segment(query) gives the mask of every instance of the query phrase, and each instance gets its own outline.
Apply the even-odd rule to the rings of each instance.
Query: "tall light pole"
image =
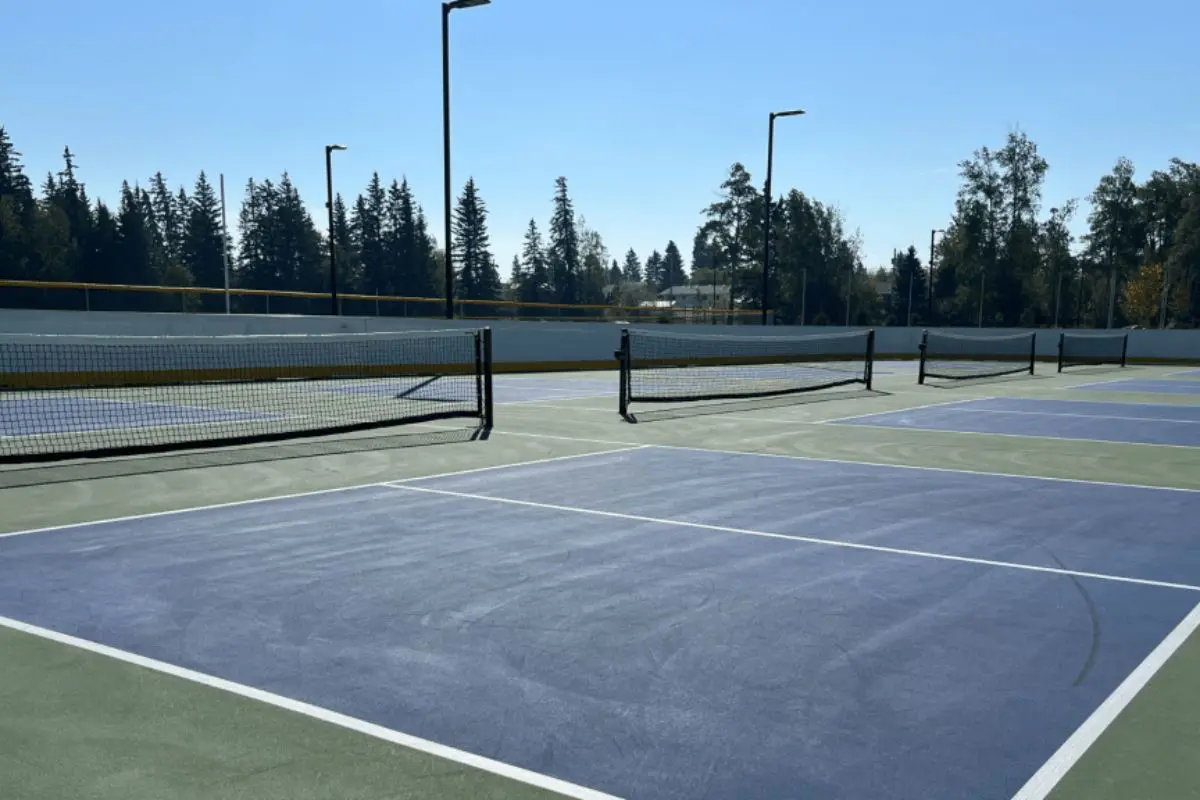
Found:
[[[931,327],[934,323],[934,313],[935,309],[934,300],[934,267],[936,255],[935,246],[935,238],[937,234],[944,234],[947,232],[942,229],[932,229],[930,236],[929,276],[928,295],[928,320],[927,324]]]
[[[761,324],[764,326],[768,324],[771,240],[772,193],[773,149],[775,120],[778,118],[805,115],[805,110],[793,110],[782,112],[770,112],[769,119],[767,168],[764,197],[765,201],[764,216],[764,259],[762,273],[762,305]]]
[[[449,19],[452,11],[480,6],[488,5],[492,0],[453,0],[442,4],[442,72],[443,94],[443,155],[444,177],[444,256],[445,272],[444,281],[445,303],[445,315],[447,319],[454,319],[454,275],[451,244],[452,226],[451,147],[450,120],[450,71],[449,48]]]
[[[325,159],[327,186],[328,237],[329,247],[331,302],[331,315],[339,315],[340,311],[338,296],[335,231],[334,226],[334,215],[332,169],[332,152],[347,150],[344,145],[325,145]]]

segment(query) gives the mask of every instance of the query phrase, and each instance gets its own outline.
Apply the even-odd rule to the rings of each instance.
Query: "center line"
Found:
[[[916,550],[760,531],[703,523],[669,519],[498,497],[418,486],[410,484],[384,483],[383,486],[400,490],[532,508],[639,522],[819,545],[831,547],[921,558],[1047,574],[1099,580],[1118,583],[1200,592],[1200,586],[1187,584],[1024,564]]]

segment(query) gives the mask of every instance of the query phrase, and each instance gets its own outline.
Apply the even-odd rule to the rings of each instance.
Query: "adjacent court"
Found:
[[[1200,447],[1200,406],[1068,401],[998,397],[938,404],[838,420],[834,424],[970,433],[1009,435],[1193,447]]]
[[[1114,392],[1154,394],[1194,395],[1200,397],[1200,383],[1182,380],[1128,379],[1092,383],[1071,387],[1072,390]]]
[[[0,437],[16,437],[120,429],[139,429],[169,426],[201,425],[205,426],[243,421],[270,419],[272,415],[239,410],[130,400],[124,401],[76,396],[8,399],[0,400]]]
[[[0,615],[283,695],[620,797],[1010,798],[1198,603],[1200,560],[1190,525],[1200,514],[1200,493],[647,446],[234,506],[99,523],[0,538]]]

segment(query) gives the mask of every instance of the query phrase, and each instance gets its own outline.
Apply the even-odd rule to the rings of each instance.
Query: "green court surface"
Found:
[[[832,420],[977,398],[1064,399],[1121,403],[1197,404],[1198,398],[1065,391],[1071,386],[1121,377],[1162,378],[1179,367],[1134,367],[1119,371],[997,380],[945,388],[916,386],[914,371],[898,368],[876,378],[878,393],[849,393],[819,402],[811,399],[688,410],[632,425],[617,418],[615,396],[498,405],[496,427],[486,441],[425,442],[417,433],[361,448],[302,443],[226,453],[203,452],[120,461],[3,470],[0,481],[0,533],[329,489],[588,453],[641,444],[1159,487],[1200,490],[1200,449],[1098,441],[825,424]],[[313,716],[31,633],[7,623],[0,632],[0,798],[18,800],[197,798],[388,800],[396,798],[528,798],[556,796],[554,791],[464,763]],[[1193,634],[1095,737],[1047,796],[1056,800],[1180,800],[1200,797],[1200,639]],[[437,424],[421,429],[432,440],[443,436]],[[580,379],[612,378],[617,376],[591,372]]]

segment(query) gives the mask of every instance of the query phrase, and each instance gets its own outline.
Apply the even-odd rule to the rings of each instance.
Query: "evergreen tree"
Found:
[[[663,265],[664,261],[663,256],[655,249],[647,259],[645,265],[645,282],[657,291],[663,287],[664,277]]]
[[[686,277],[682,255],[676,243],[671,239],[666,247],[660,269],[659,279],[657,285],[658,289],[661,290],[677,286],[683,286],[686,282]]]
[[[545,250],[540,233],[535,221],[531,219],[526,230],[521,257],[524,281],[520,287],[519,299],[524,302],[549,302],[552,298]]]
[[[510,275],[508,287],[513,291],[505,295],[505,299],[520,299],[519,292],[526,280],[524,270],[519,256],[514,255],[510,269]]]
[[[414,226],[415,256],[412,277],[414,291],[419,292],[415,296],[428,297],[438,297],[444,294],[445,259],[428,230],[427,220],[420,206],[416,204]]]
[[[609,259],[609,254],[600,234],[588,226],[586,220],[580,216],[577,225],[577,241],[579,241],[581,273],[579,302],[589,305],[601,305],[606,302],[605,287],[608,277],[607,263]]]
[[[353,231],[346,205],[340,193],[335,195],[333,207],[333,238],[339,277],[339,290],[349,292],[361,292],[362,280],[361,263],[355,245]]]
[[[143,200],[144,192],[137,186],[132,187],[125,181],[122,186],[117,219],[118,234],[116,252],[122,278],[120,282],[138,285],[158,285],[160,277],[155,268],[154,257],[154,235],[145,216],[146,204]],[[161,306],[158,295],[137,295],[131,302],[141,310],[153,310]]]
[[[355,202],[352,227],[357,239],[354,244],[362,264],[362,293],[389,295],[388,256],[384,233],[386,202],[387,196],[377,171],[372,176],[365,195],[360,195]]]
[[[554,294],[554,301],[558,303],[578,303],[581,295],[581,271],[580,249],[573,205],[568,195],[566,177],[559,177],[556,181],[554,212],[551,218],[547,256],[549,277]]]
[[[5,128],[0,125],[0,278],[29,279],[37,277],[37,254],[33,240],[38,211],[30,181],[25,174],[20,160],[21,155],[15,148]]]
[[[711,232],[702,225],[695,235],[693,241],[691,260],[691,270],[693,275],[702,270],[713,270],[715,263],[711,241]]]
[[[625,255],[623,273],[625,280],[631,283],[641,283],[644,279],[642,266],[638,257],[634,249],[630,248]]]
[[[85,250],[83,261],[85,273],[81,276],[83,281],[91,283],[117,283],[121,281],[120,246],[120,232],[117,220],[104,202],[97,202],[89,241]],[[103,294],[99,294],[91,301],[104,303]]]
[[[915,246],[910,246],[906,251],[894,253],[891,264],[892,294],[890,300],[891,311],[890,316],[891,324],[904,326],[919,324],[921,317],[922,300],[926,295],[926,278]]]
[[[621,283],[623,279],[623,275],[620,264],[616,258],[613,258],[609,269],[608,280],[610,284],[617,284]]]
[[[183,213],[187,206],[185,195],[182,206],[179,200],[170,190],[162,173],[157,171],[151,180],[149,193],[159,241],[163,249],[163,255],[168,263],[179,264],[183,262],[183,242],[185,234],[186,218]]]
[[[456,296],[461,299],[476,300],[497,299],[500,295],[500,283],[498,271],[491,251],[486,219],[487,211],[474,180],[470,177],[458,201],[453,224],[454,228],[453,261],[456,265]]]
[[[213,288],[223,288],[225,284],[226,254],[228,247],[222,227],[220,201],[203,170],[196,180],[191,198],[187,200],[185,209],[180,260],[198,286]],[[205,296],[202,301],[202,308],[215,312],[224,310],[224,299],[216,296]]]

